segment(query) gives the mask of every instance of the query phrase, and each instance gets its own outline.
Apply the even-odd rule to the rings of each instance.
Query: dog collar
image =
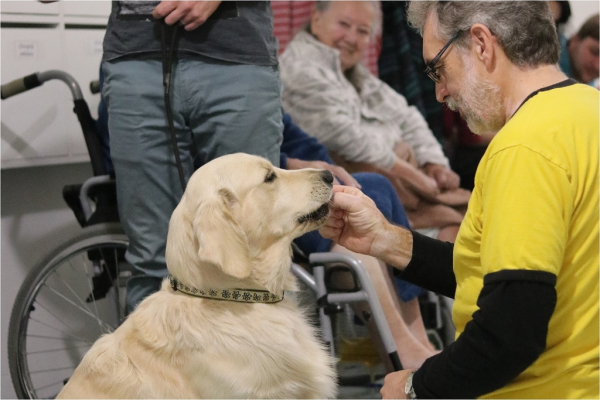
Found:
[[[249,303],[276,303],[282,301],[285,294],[277,295],[268,291],[259,290],[241,289],[211,290],[213,289],[202,290],[182,284],[172,276],[169,276],[170,285],[172,289],[193,296],[211,299]]]

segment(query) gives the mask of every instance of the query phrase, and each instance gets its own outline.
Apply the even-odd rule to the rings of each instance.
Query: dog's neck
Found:
[[[202,263],[201,267],[197,265],[183,264],[188,260],[168,261],[168,269],[172,276],[184,287],[193,288],[199,293],[222,292],[230,293],[234,290],[244,289],[245,291],[262,293],[267,292],[280,296],[284,290],[296,290],[295,281],[290,271],[291,259],[291,253],[274,255],[269,259],[262,254],[253,255],[250,262],[252,266],[250,275],[244,278],[237,278],[223,272],[222,267],[209,263]]]
[[[240,288],[219,290],[207,289],[199,289],[188,285],[179,281],[172,276],[169,276],[170,285],[172,290],[184,293],[191,296],[210,299],[248,303],[276,303],[282,301],[284,297],[284,293],[278,294],[273,293],[263,290],[239,289]]]

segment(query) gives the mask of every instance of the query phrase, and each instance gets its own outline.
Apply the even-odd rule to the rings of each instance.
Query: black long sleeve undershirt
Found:
[[[502,387],[511,381],[533,363],[545,349],[548,325],[556,304],[556,276],[548,272],[521,270],[502,270],[485,276],[483,288],[477,300],[478,309],[458,339],[439,354],[428,359],[414,375],[413,384],[418,398],[474,398]],[[447,275],[452,271],[451,245],[414,234],[415,239],[413,249],[413,260],[400,276],[407,281],[427,287],[431,290],[435,287],[441,289],[438,293],[455,295],[456,279]]]
[[[412,231],[413,239],[413,248],[411,261],[403,271],[394,270],[395,274],[400,278],[439,294],[454,298],[456,287],[456,281],[453,269],[453,254],[454,244],[449,242],[445,242],[427,237],[416,232]]]

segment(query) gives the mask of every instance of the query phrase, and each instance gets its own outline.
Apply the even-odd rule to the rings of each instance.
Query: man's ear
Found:
[[[497,51],[500,49],[497,38],[490,30],[487,26],[476,22],[471,28],[469,32],[471,36],[471,49],[478,60],[484,63],[485,67],[489,71],[494,68],[497,56]]]
[[[235,212],[240,203],[234,193],[227,189],[221,189],[216,196],[198,209],[194,218],[193,227],[198,240],[198,255],[200,259],[218,266],[224,273],[240,279],[248,277],[251,271],[251,266],[247,236],[236,219]]]

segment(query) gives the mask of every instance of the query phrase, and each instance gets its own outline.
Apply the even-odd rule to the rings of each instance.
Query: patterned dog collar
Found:
[[[276,303],[282,301],[284,297],[283,293],[279,296],[268,291],[244,289],[209,290],[202,290],[182,284],[173,277],[169,276],[170,285],[172,289],[192,296],[218,300],[232,301],[248,303]]]

